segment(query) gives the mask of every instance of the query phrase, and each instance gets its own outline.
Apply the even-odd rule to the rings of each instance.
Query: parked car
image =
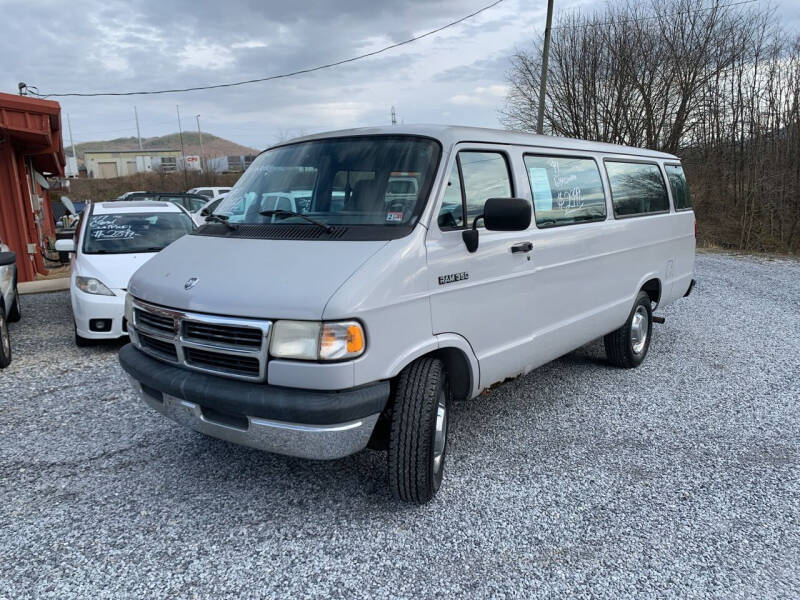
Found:
[[[12,357],[11,344],[8,323],[19,321],[21,317],[20,301],[17,284],[16,256],[0,239],[0,368],[5,368],[10,364]]]
[[[443,479],[451,401],[472,398],[496,383],[527,372],[602,336],[610,364],[631,369],[644,361],[652,338],[653,310],[689,294],[694,283],[695,219],[679,158],[664,152],[487,129],[430,126],[377,128],[314,135],[272,148],[259,155],[214,213],[219,217],[166,249],[132,276],[126,303],[132,343],[121,348],[120,361],[143,401],[170,419],[212,436],[273,452],[315,459],[335,459],[370,447],[387,449],[389,487],[396,498],[420,504],[433,498]],[[308,209],[278,212],[271,198],[312,189]],[[416,186],[392,183],[397,173],[415,173]]]
[[[184,209],[171,203],[148,201],[125,201],[117,202],[94,203],[84,212],[73,239],[56,240],[56,250],[71,253],[70,295],[75,327],[75,342],[80,347],[101,339],[114,339],[127,335],[127,323],[124,317],[124,298],[130,277],[137,269],[165,247],[195,228],[194,223]]]
[[[205,224],[206,217],[212,214],[216,208],[222,201],[226,197],[223,195],[216,198],[208,200],[201,209],[191,213],[192,218],[198,226]]]
[[[188,194],[201,195],[213,200],[225,195],[230,191],[231,187],[199,187],[197,188],[193,188],[185,192]]]
[[[197,212],[208,202],[208,198],[202,195],[181,193],[165,192],[129,192],[120,197],[116,200],[133,201],[146,201],[169,202],[179,206],[185,209],[190,214]]]
[[[143,196],[154,196],[158,194],[157,192],[150,192],[141,190],[139,191],[132,191],[126,192],[115,199],[118,201],[122,201],[132,199],[133,194],[140,196],[136,199],[143,200],[153,200],[154,198]]]

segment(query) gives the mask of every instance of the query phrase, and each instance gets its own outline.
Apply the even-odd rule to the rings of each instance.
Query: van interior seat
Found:
[[[380,212],[383,208],[382,204],[377,196],[378,187],[376,179],[361,179],[354,185],[352,194],[346,210],[361,212]]]

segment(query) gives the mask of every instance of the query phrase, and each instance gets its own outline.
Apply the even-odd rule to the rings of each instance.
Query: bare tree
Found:
[[[693,188],[701,235],[709,242],[746,249],[789,252],[800,252],[800,114],[800,39],[787,40],[771,8],[726,5],[722,0],[651,0],[647,3],[628,1],[609,3],[603,13],[589,16],[568,12],[557,19],[552,38],[545,109],[546,130],[556,135],[648,147],[682,155]],[[515,53],[508,76],[510,91],[500,117],[509,128],[534,130],[538,102],[541,38],[529,49]]]

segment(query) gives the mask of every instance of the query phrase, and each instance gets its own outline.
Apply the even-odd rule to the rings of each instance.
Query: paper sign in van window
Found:
[[[534,198],[534,208],[538,211],[548,211],[552,210],[552,205],[553,201],[551,188],[546,168],[531,167],[529,170],[529,175]]]

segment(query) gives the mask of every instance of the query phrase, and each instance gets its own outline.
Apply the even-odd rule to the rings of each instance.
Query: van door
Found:
[[[515,196],[509,156],[502,150],[490,145],[459,146],[448,164],[449,179],[431,223],[426,240],[433,334],[453,332],[466,338],[478,358],[480,369],[480,387],[485,387],[503,379],[523,372],[529,363],[530,318],[532,261],[530,252],[522,250],[531,239],[528,231],[507,232],[487,230],[479,224],[480,237],[477,252],[469,253],[461,234],[483,210],[487,198]]]
[[[544,148],[530,148],[523,155],[526,185],[533,198],[534,248],[532,259],[536,270],[533,282],[531,311],[532,325],[531,349],[534,367],[550,361],[620,326],[634,300],[620,282],[625,275],[619,272],[619,255],[614,252],[616,240],[612,223],[608,221],[609,207],[599,162],[595,156]]]

